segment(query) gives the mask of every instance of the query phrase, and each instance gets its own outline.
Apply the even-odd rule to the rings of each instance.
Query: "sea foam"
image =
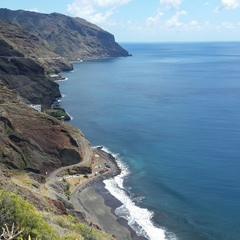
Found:
[[[153,225],[152,218],[154,213],[145,208],[142,208],[136,205],[130,197],[130,196],[124,188],[123,182],[125,177],[130,174],[130,172],[127,165],[121,160],[117,154],[110,152],[107,148],[103,147],[102,150],[111,154],[114,156],[118,164],[121,169],[121,174],[117,176],[112,179],[104,180],[105,188],[116,198],[123,204],[114,211],[118,216],[123,218],[127,220],[130,227],[136,232],[138,236],[142,236],[150,240],[176,240],[175,236],[170,237],[170,235],[163,229],[157,227]]]
[[[73,118],[66,110],[66,114],[70,117],[70,121],[74,120],[73,119]]]
[[[68,78],[66,77],[63,79],[55,80],[55,82],[61,82],[68,81]]]

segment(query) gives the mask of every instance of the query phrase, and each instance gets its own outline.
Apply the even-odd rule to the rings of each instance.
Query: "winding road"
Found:
[[[60,172],[69,168],[69,167],[80,166],[84,165],[85,164],[91,160],[90,148],[89,147],[85,147],[85,152],[83,160],[79,163],[72,165],[70,165],[58,168],[48,175],[48,179],[51,180],[56,180],[60,181],[64,178],[62,177],[57,177],[57,176]]]

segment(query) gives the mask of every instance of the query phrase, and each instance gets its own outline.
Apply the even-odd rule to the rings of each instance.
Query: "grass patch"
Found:
[[[67,113],[66,113],[64,109],[60,108],[56,108],[52,109],[47,109],[43,112],[53,117],[61,120],[62,119],[66,120],[70,120],[70,118]]]
[[[40,212],[32,205],[23,199],[19,196],[8,191],[0,190],[0,226],[1,228],[5,226],[11,227],[14,223],[15,228],[21,232],[17,239],[30,239],[34,240],[38,239],[47,240],[112,240],[114,239],[111,235],[78,222],[76,218],[70,215],[57,215],[53,213],[47,212]],[[1,229],[0,232],[1,235]]]
[[[11,171],[12,175],[12,180],[15,184],[25,188],[28,188],[32,186],[33,182],[33,180],[29,178],[29,176],[25,173],[19,170],[13,170]]]
[[[73,216],[69,215],[59,215],[59,216],[47,213],[42,213],[44,219],[51,219],[51,223],[55,225],[61,226],[63,228],[68,231],[62,238],[62,239],[67,240],[112,240],[115,239],[110,235],[106,233],[96,229],[94,229],[90,227],[78,222]]]

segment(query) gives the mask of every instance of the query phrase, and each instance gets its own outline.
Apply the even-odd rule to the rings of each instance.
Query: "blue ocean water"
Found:
[[[125,204],[122,209],[117,210],[119,214],[138,219],[138,223],[131,218],[133,227],[139,228],[139,234],[147,235],[149,239],[216,240],[239,240],[240,232],[240,81],[240,43],[235,43],[197,43],[121,44],[134,56],[126,58],[115,58],[87,61],[73,64],[75,71],[63,74],[69,81],[59,82],[61,91],[64,95],[61,104],[70,114],[73,118],[71,124],[80,128],[92,145],[104,145],[112,152],[117,153],[124,170],[124,174],[115,180],[115,190],[120,186],[124,187],[130,194],[131,204]],[[105,182],[109,190],[114,190],[114,182]],[[147,229],[142,229],[140,225],[148,225]]]

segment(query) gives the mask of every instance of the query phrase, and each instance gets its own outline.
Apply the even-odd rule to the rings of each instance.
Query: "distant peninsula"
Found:
[[[76,60],[81,59],[81,60],[97,58],[118,57],[126,57],[130,54],[117,43],[116,43],[113,35],[105,31],[99,27],[81,18],[74,18],[57,13],[45,14],[34,12],[20,10],[14,11],[7,9],[0,9],[0,19],[4,19],[10,22],[18,25],[25,29],[38,38],[41,39],[42,44],[45,44],[47,48],[60,56],[68,59],[69,60]]]

